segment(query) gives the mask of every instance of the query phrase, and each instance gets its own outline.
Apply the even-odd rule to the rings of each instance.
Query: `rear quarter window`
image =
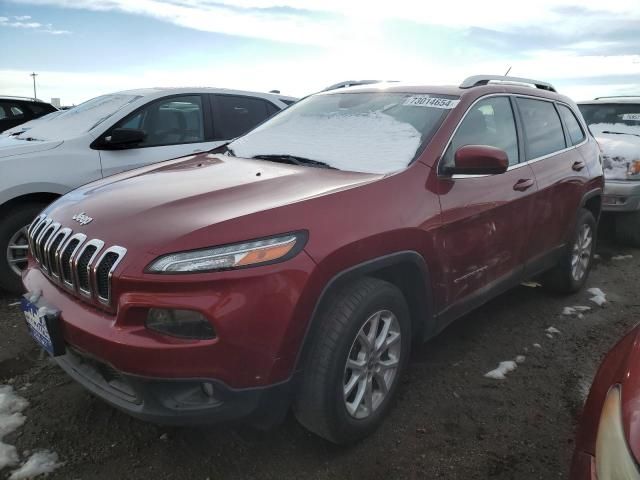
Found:
[[[567,106],[563,105],[558,105],[558,109],[567,129],[572,145],[576,145],[582,142],[585,138],[585,134],[581,126],[574,113]]]
[[[517,102],[522,119],[525,139],[526,160],[530,160],[550,154],[566,148],[566,144],[563,129],[560,119],[553,103],[548,101],[525,98],[517,98]]]

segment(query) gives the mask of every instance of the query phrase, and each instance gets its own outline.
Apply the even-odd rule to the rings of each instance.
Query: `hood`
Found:
[[[58,222],[93,238],[99,238],[112,245],[116,244],[140,252],[163,253],[177,246],[185,250],[214,245],[221,241],[247,240],[234,237],[235,231],[217,228],[222,223],[243,217],[256,237],[280,232],[264,232],[270,228],[268,219],[253,223],[247,216],[269,210],[271,215],[277,215],[273,209],[374,181],[383,177],[376,175],[282,164],[272,162],[209,154],[201,154],[124,173],[84,186],[64,196],[48,208],[47,213]],[[83,227],[73,221],[71,217],[81,212],[94,219]]]
[[[27,154],[45,151],[55,148],[61,145],[64,141],[60,140],[54,140],[46,141],[28,140],[14,136],[0,136],[0,159],[17,155]]]
[[[622,180],[635,179],[634,176],[640,181],[640,127],[631,127],[626,125],[602,124],[597,124],[589,126],[600,146],[603,156],[603,168],[606,179],[618,179]],[[639,162],[637,169],[638,174],[631,176],[626,175],[628,171],[635,161]],[[604,133],[606,132],[617,132],[615,133]]]

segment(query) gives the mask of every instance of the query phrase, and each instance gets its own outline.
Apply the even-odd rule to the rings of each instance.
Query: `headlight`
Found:
[[[303,233],[293,233],[289,234],[225,246],[175,253],[164,255],[153,261],[147,268],[148,273],[165,273],[198,272],[232,269],[265,264],[288,259],[298,253],[304,245],[307,236]]]
[[[622,423],[621,396],[619,388],[615,387],[608,392],[601,414],[596,444],[596,467],[598,480],[640,480],[640,474],[633,456],[628,447],[626,440]]]

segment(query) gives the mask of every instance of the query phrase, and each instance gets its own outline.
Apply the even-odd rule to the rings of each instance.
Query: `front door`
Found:
[[[100,150],[103,177],[149,164],[176,158],[213,149],[225,142],[211,140],[212,136],[206,127],[209,113],[205,105],[206,98],[198,94],[188,95],[174,96],[154,101],[134,112],[116,124],[113,128],[123,128],[140,129],[146,132],[145,140],[131,148],[116,150]]]
[[[467,310],[484,301],[485,293],[508,288],[521,279],[526,258],[530,222],[529,218],[533,207],[533,199],[537,188],[534,175],[529,165],[523,162],[521,143],[518,138],[512,102],[508,96],[492,96],[480,100],[471,106],[453,137],[439,165],[439,188],[443,223],[439,236],[439,242],[444,256],[443,263],[447,266],[444,278],[447,293],[445,303],[448,311]],[[505,173],[493,175],[442,175],[443,167],[452,166],[456,149],[465,145],[488,145],[500,148],[508,154],[509,168]]]

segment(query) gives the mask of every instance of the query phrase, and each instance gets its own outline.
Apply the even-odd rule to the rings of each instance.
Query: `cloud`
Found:
[[[52,24],[43,24],[38,22],[28,21],[33,17],[26,15],[21,16],[14,16],[9,18],[4,16],[0,17],[0,27],[5,27],[25,29],[56,35],[70,34],[71,32],[66,30],[54,29]]]

